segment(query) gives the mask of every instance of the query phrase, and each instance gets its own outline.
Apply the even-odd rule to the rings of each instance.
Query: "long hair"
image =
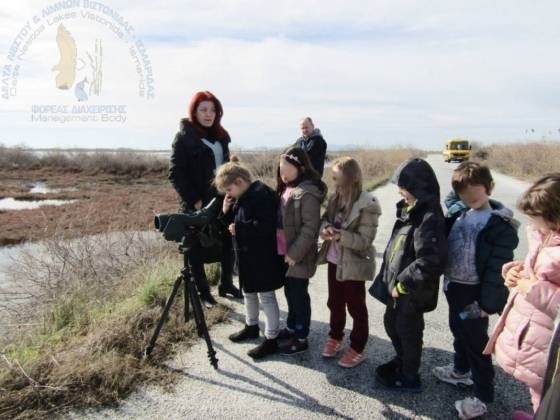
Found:
[[[223,114],[223,108],[221,103],[215,95],[208,91],[199,91],[192,96],[188,109],[188,119],[193,125],[195,129],[201,137],[206,137],[208,136],[215,140],[226,140],[230,138],[226,130],[221,126],[221,121]],[[199,104],[204,101],[210,101],[214,103],[216,114],[213,125],[208,128],[200,124],[196,117],[196,112]]]
[[[280,175],[280,160],[283,159],[294,166],[298,169],[298,176],[295,181],[290,182],[289,186],[297,186],[303,181],[308,180],[317,181],[317,183],[321,183],[321,177],[318,172],[314,169],[306,152],[301,147],[291,147],[283,153],[278,161],[276,173],[276,191],[279,196],[283,193],[287,186],[283,181]]]
[[[343,186],[337,187],[331,199],[334,200],[335,209],[342,210],[346,218],[349,214],[355,201],[360,197],[362,190],[363,178],[361,169],[357,161],[350,157],[341,157],[336,159],[332,166],[335,169],[342,175],[344,182]]]

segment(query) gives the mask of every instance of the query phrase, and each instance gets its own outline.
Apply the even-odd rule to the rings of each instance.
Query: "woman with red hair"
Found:
[[[217,195],[217,191],[213,184],[216,169],[222,164],[229,161],[230,156],[229,149],[230,137],[227,131],[221,125],[223,110],[221,102],[209,91],[200,91],[195,94],[191,100],[188,111],[188,117],[180,120],[180,129],[173,142],[168,177],[180,197],[182,212],[197,210],[208,204]],[[237,298],[242,297],[241,292],[233,284],[232,276],[233,270],[233,253],[230,233],[224,230],[224,251],[221,263],[221,278],[219,288],[220,296],[232,295]],[[203,264],[192,261],[191,265],[194,279],[202,300],[209,306],[217,303],[211,295]]]

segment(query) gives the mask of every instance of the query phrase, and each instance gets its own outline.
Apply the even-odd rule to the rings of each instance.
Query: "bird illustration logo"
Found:
[[[85,83],[89,83],[86,76],[86,78],[76,84],[74,91],[75,95],[79,102],[80,101],[87,101],[88,97],[88,95],[85,90],[84,87]]]
[[[103,53],[102,44],[100,39],[96,39],[93,52],[84,51],[85,58],[78,56],[78,50],[76,41],[68,29],[61,23],[57,30],[56,41],[60,55],[59,62],[54,66],[52,70],[57,72],[55,79],[55,84],[57,89],[68,90],[74,87],[74,96],[79,101],[87,101],[91,95],[99,95],[101,91],[102,75],[102,57]],[[74,86],[78,73],[80,74],[79,82]],[[88,85],[87,92],[85,85]]]

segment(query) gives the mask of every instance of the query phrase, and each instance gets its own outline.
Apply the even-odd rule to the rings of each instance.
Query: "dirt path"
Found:
[[[115,409],[105,409],[73,414],[75,418],[185,418],[284,418],[301,419],[330,417],[351,418],[439,419],[456,418],[453,402],[465,396],[465,392],[437,382],[430,373],[432,366],[449,363],[452,359],[452,338],[447,326],[447,306],[442,295],[438,309],[426,315],[425,347],[421,372],[425,391],[417,395],[393,393],[376,387],[373,378],[374,367],[393,357],[393,351],[382,325],[383,306],[367,296],[370,325],[370,338],[367,349],[369,356],[364,364],[353,370],[342,369],[333,361],[324,360],[320,354],[328,329],[329,313],[327,307],[326,269],[321,267],[312,282],[311,289],[313,317],[309,353],[291,357],[279,355],[255,364],[245,353],[256,343],[231,344],[226,337],[241,327],[243,322],[243,305],[233,302],[232,322],[215,327],[211,332],[220,360],[220,370],[214,371],[207,362],[205,346],[201,342],[184,352],[179,352],[169,365],[181,370],[184,376],[171,394],[155,386],[149,386],[134,394]],[[495,404],[491,406],[488,418],[508,418],[513,409],[529,409],[530,403],[525,388],[498,370]],[[398,200],[395,185],[387,185],[376,191],[384,212],[376,242],[378,252],[382,252],[389,236],[394,217],[394,203]],[[501,175],[497,175],[495,197],[511,207],[527,184]],[[450,175],[454,165],[444,164],[439,156],[430,156],[429,160],[436,171],[445,192],[450,182]],[[279,291],[278,296],[284,318],[286,308],[284,295]],[[526,249],[523,241],[517,256],[522,256]]]

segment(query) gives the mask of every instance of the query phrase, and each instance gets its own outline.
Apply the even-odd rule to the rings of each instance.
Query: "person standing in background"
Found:
[[[315,128],[313,121],[310,117],[306,117],[301,121],[300,126],[302,136],[295,142],[294,147],[302,148],[307,154],[313,167],[322,177],[324,170],[324,164],[326,156],[327,144],[318,128]]]

